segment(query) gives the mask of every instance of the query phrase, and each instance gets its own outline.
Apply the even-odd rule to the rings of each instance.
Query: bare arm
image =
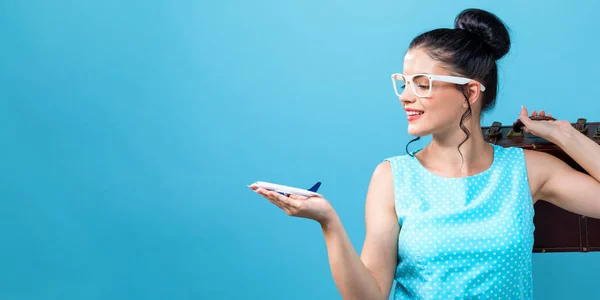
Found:
[[[331,270],[336,285],[343,299],[380,299],[384,300],[388,298],[393,281],[394,272],[397,262],[397,245],[399,230],[399,226],[394,207],[394,194],[392,172],[389,162],[382,162],[374,171],[368,190],[365,209],[366,213],[366,237],[360,258],[352,245],[345,231],[339,218],[336,214],[326,219],[330,220],[321,224],[326,243]]]
[[[359,257],[348,237],[339,217],[326,199],[322,197],[307,197],[292,195],[287,196],[252,185],[248,187],[263,196],[291,216],[307,218],[318,221],[321,225],[325,240],[332,274],[337,288],[344,299],[373,300],[386,300],[389,295],[393,281],[394,272],[397,262],[397,246],[399,230],[399,225],[394,206],[394,194],[392,168],[389,162],[381,162],[373,172],[366,199],[366,236],[361,257]]]
[[[572,168],[561,160],[549,154],[529,150],[525,151],[528,170],[533,176],[534,186],[539,188],[533,190],[535,200],[543,199],[568,211],[594,218],[600,218],[600,164],[596,158],[600,156],[600,146],[593,141],[576,130],[567,122],[558,121],[559,127],[554,132],[554,142],[587,171],[590,175],[582,173]]]

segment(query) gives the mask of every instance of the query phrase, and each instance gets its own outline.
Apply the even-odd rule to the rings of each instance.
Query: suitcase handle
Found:
[[[513,123],[513,126],[512,131],[515,133],[520,133],[524,125],[522,121],[519,119]],[[555,121],[556,119],[552,117],[544,116],[531,116],[530,119],[534,121],[544,121],[551,120]]]

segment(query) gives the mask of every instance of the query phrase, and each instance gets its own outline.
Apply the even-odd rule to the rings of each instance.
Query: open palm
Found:
[[[317,196],[308,197],[297,195],[291,195],[287,196],[252,185],[251,184],[250,188],[267,199],[272,203],[280,208],[290,216],[300,217],[315,220],[321,223],[325,222],[333,209],[329,202],[325,198]]]

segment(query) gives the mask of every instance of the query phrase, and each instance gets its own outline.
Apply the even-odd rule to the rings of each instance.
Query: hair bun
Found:
[[[495,59],[497,60],[507,54],[510,48],[510,39],[507,27],[497,16],[489,12],[479,9],[466,9],[457,16],[454,23],[455,28],[468,31],[477,35],[492,48]]]

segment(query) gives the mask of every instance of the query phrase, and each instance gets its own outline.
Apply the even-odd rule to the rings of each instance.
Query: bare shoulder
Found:
[[[373,172],[367,191],[365,207],[365,212],[367,232],[374,230],[376,232],[385,227],[387,231],[391,230],[394,232],[398,230],[397,228],[398,225],[395,208],[394,180],[392,164],[388,161],[383,161],[377,165]]]
[[[393,206],[394,194],[394,186],[393,171],[391,163],[388,161],[383,161],[375,167],[373,172],[369,186],[367,197],[367,202],[378,202],[378,206],[384,204]]]
[[[372,179],[377,180],[379,180],[388,181],[393,179],[393,172],[391,163],[386,160],[381,162],[374,168]]]

